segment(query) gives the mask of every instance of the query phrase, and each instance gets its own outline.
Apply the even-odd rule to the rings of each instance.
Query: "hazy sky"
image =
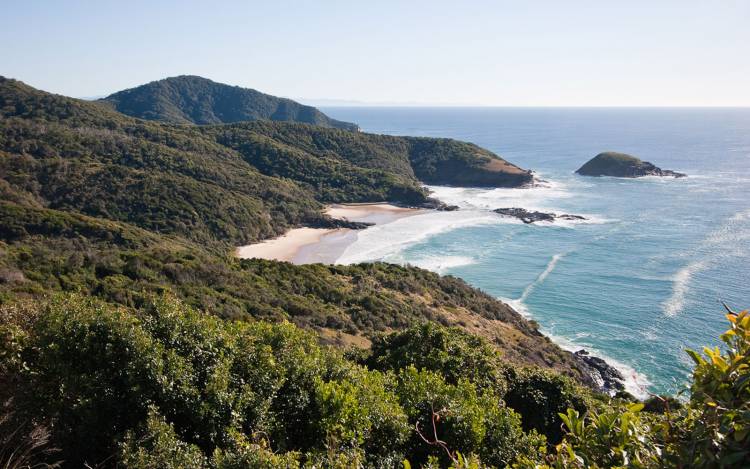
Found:
[[[269,1],[68,1],[0,0],[0,75],[14,77],[45,90],[78,97],[101,95],[172,75],[193,74],[282,96],[386,102],[515,106],[750,106],[750,0],[508,1]]]

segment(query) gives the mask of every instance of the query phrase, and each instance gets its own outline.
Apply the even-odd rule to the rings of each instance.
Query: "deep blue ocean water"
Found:
[[[523,167],[535,170],[549,184],[535,189],[479,189],[432,187],[439,199],[461,206],[461,211],[421,215],[365,230],[343,255],[341,263],[378,259],[416,265],[445,274],[453,274],[508,302],[540,323],[544,332],[569,349],[586,348],[619,366],[628,375],[631,392],[675,392],[683,388],[692,366],[683,349],[718,343],[718,335],[727,328],[720,300],[742,310],[750,305],[750,109],[577,109],[465,108],[328,108],[323,110],[336,119],[357,122],[365,132],[455,138],[476,143]],[[688,173],[688,179],[656,178],[626,179],[581,177],[572,173],[595,154],[608,150],[630,153],[664,168]],[[526,225],[490,212],[491,208],[519,207],[585,215],[589,222]]]

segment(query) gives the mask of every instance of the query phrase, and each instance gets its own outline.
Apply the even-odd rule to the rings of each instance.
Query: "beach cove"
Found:
[[[301,227],[290,230],[279,237],[261,242],[238,247],[236,251],[236,256],[243,259],[257,258],[290,262],[297,264],[308,264],[313,263],[334,264],[357,239],[358,231],[348,228],[319,228]],[[375,225],[384,225],[404,218],[427,213],[426,209],[402,207],[386,203],[361,203],[357,204],[334,204],[326,207],[325,213],[332,218]]]

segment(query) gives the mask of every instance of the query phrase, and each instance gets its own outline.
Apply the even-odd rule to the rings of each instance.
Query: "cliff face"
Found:
[[[613,152],[603,152],[593,158],[576,171],[576,173],[587,176],[606,176],[632,178],[647,176],[654,176],[685,177],[685,174],[669,170],[664,170],[647,161],[643,161],[633,156],[621,153]]]

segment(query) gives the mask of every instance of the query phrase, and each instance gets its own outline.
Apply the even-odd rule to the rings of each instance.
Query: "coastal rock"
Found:
[[[322,218],[314,220],[306,225],[312,228],[344,228],[356,230],[364,229],[374,225],[374,223],[351,221],[344,219],[329,217],[322,217]]]
[[[421,204],[418,208],[422,208],[431,209],[439,211],[454,211],[459,210],[459,207],[455,205],[449,205],[437,199],[430,197],[428,197],[425,202]]]
[[[582,349],[573,353],[574,356],[597,384],[603,392],[612,394],[625,389],[624,382],[625,378],[617,369],[607,363],[601,358],[590,355],[587,351]]]
[[[531,211],[521,208],[499,208],[494,210],[495,213],[505,216],[517,218],[527,224],[542,221],[554,222],[556,219],[571,220],[587,220],[583,216],[567,214],[559,214],[535,211]]]
[[[686,177],[686,174],[677,172],[670,170],[664,170],[647,161],[643,161],[636,157],[622,153],[614,152],[604,152],[597,155],[586,163],[575,172],[578,174],[588,176],[608,176],[628,178],[634,178],[646,176],[650,176],[673,177],[677,178]]]

